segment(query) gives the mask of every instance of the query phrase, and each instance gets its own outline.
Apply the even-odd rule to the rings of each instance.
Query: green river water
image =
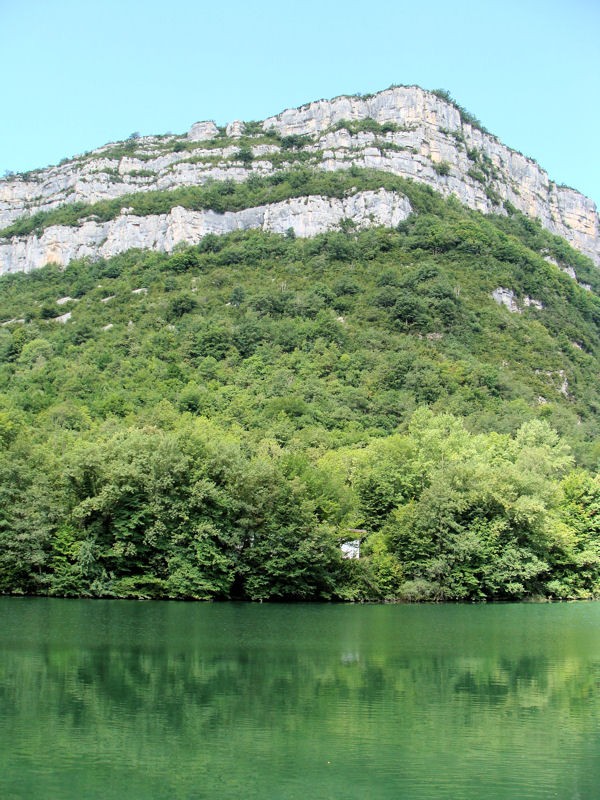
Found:
[[[409,606],[143,602],[0,598],[0,799],[5,800],[144,800],[255,799],[266,800],[530,800],[598,800],[600,796],[600,604],[433,605]]]

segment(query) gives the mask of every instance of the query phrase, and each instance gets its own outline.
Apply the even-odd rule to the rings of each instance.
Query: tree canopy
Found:
[[[350,226],[307,240],[252,231],[205,239],[171,254],[132,251],[109,260],[82,261],[0,280],[0,592],[74,596],[273,599],[418,600],[598,596],[600,588],[598,377],[600,302],[547,258],[552,258],[598,288],[597,269],[561,241],[519,216],[484,217],[421,187],[408,188],[416,213],[396,229],[353,230]],[[513,313],[491,298],[498,286],[511,289],[523,313]],[[361,559],[342,559],[340,544],[359,535]]]

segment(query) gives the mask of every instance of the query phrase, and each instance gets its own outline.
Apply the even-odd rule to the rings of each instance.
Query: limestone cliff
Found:
[[[594,203],[575,190],[555,185],[534,161],[504,146],[447,99],[415,87],[396,87],[368,97],[339,97],[288,110],[261,123],[233,122],[221,130],[212,122],[197,122],[185,136],[144,137],[106,146],[57,166],[0,181],[0,229],[25,216],[75,202],[90,203],[133,193],[168,189],[226,179],[242,181],[253,175],[267,175],[298,163],[324,170],[349,169],[352,165],[378,169],[425,183],[446,196],[455,195],[468,207],[485,212],[505,213],[510,206],[535,219],[600,264],[600,221]],[[94,223],[85,223],[77,228],[48,229],[40,236],[0,240],[0,272],[34,269],[53,259],[63,264],[82,254],[99,255],[108,241],[119,241],[119,249],[142,246],[168,248],[169,236],[158,233],[154,243],[146,244],[153,236],[139,233],[152,229],[155,223],[124,213],[88,240]],[[321,225],[316,220],[320,211],[314,210],[308,230],[330,229],[332,219],[326,214]],[[195,221],[181,237],[179,241],[196,241],[199,235]],[[218,230],[230,230],[230,217],[224,216]],[[255,210],[249,209],[236,219],[249,220]]]
[[[370,225],[395,226],[411,214],[410,203],[406,198],[383,190],[360,192],[343,200],[314,196],[288,200],[284,202],[221,214],[210,211],[192,211],[179,207],[173,208],[169,214],[138,216],[123,214],[115,220],[102,223],[89,221],[75,228],[64,226],[53,226],[45,230],[42,235],[17,238],[8,243],[0,243],[0,267],[3,273],[34,270],[49,263],[66,264],[75,259],[86,257],[110,257],[133,248],[171,252],[178,244],[198,241],[209,233],[222,234],[237,230],[260,229],[277,233],[285,233],[292,230],[296,236],[309,237],[334,229],[343,220],[351,220],[358,228]]]

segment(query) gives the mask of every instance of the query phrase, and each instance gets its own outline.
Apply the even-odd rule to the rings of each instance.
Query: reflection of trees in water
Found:
[[[513,781],[511,759],[518,752],[532,761],[530,771],[559,785],[566,740],[577,752],[598,751],[595,732],[600,709],[600,662],[563,653],[559,659],[541,654],[527,655],[520,647],[506,654],[463,656],[459,646],[444,654],[420,655],[414,646],[408,652],[364,647],[360,637],[339,636],[310,645],[299,630],[304,647],[275,636],[269,641],[244,642],[242,627],[229,645],[191,638],[188,644],[163,640],[158,626],[154,644],[148,636],[129,642],[117,636],[103,647],[46,645],[42,650],[10,650],[0,658],[0,711],[6,727],[0,727],[0,775],[10,769],[9,731],[27,730],[28,739],[19,749],[28,764],[52,763],[65,753],[84,766],[95,762],[125,774],[133,763],[136,781],[164,780],[174,798],[230,796],[236,786],[247,796],[265,797],[263,781],[282,782],[290,773],[307,771],[313,781],[328,781],[327,761],[351,757],[358,766],[356,774],[343,785],[353,787],[349,799],[369,795],[359,778],[374,765],[394,763],[405,778],[416,781],[431,756],[447,770],[464,771],[475,784],[482,759],[488,759],[503,781]],[[244,787],[248,775],[257,775],[253,793]],[[339,784],[325,796],[339,796]],[[388,794],[371,796],[392,797],[392,782]]]
[[[579,659],[573,658],[554,662],[546,657],[523,656],[515,661],[500,659],[494,664],[487,664],[483,670],[477,665],[472,665],[464,669],[455,682],[455,692],[468,694],[482,704],[493,705],[503,704],[508,709],[540,709],[563,706],[569,712],[578,707],[589,709],[600,708],[597,695],[597,689],[600,678],[600,662],[584,665]]]
[[[27,653],[5,655],[0,681],[3,714],[19,716],[35,715],[42,709],[55,712],[62,723],[80,727],[124,715],[131,719],[148,715],[152,727],[181,731],[187,726],[211,729],[251,718],[255,725],[272,725],[274,720],[291,713],[299,721],[309,722],[316,717],[325,723],[339,720],[339,703],[343,700],[343,716],[351,719],[354,710],[363,724],[362,713],[367,705],[374,716],[385,716],[396,707],[405,715],[416,709],[441,708],[475,701],[480,715],[502,708],[506,710],[581,707],[583,717],[592,720],[600,709],[600,697],[596,691],[600,677],[600,663],[586,664],[575,658],[555,662],[543,656],[523,656],[512,661],[505,658],[360,659],[349,661],[342,651],[330,657],[290,652],[277,654],[262,650],[252,652],[245,648],[212,655],[190,650],[167,654],[134,646],[130,649],[46,650],[43,657]],[[23,700],[33,691],[36,702]]]

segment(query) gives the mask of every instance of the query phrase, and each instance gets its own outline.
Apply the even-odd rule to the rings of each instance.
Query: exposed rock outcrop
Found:
[[[192,141],[204,141],[211,140],[220,134],[217,125],[212,121],[206,121],[204,122],[199,122],[195,123],[187,134],[187,138]]]
[[[503,305],[510,311],[514,313],[522,313],[522,308],[518,301],[514,292],[510,289],[499,287],[492,292],[492,297],[499,305]],[[532,307],[541,310],[544,308],[543,303],[536,299],[527,295],[522,298],[522,305],[527,308]]]
[[[354,163],[391,171],[429,184],[446,195],[453,194],[470,207],[486,212],[496,210],[504,200],[528,216],[540,219],[544,227],[562,237],[600,264],[600,220],[594,202],[571,188],[557,186],[536,162],[505,146],[495,137],[464,121],[458,108],[434,94],[415,87],[396,87],[369,97],[340,97],[329,101],[321,100],[267,119],[262,123],[265,130],[274,129],[283,136],[298,135],[318,136],[345,121],[357,122],[371,118],[381,125],[389,123],[404,129],[387,135],[391,143],[404,148],[404,153],[392,155],[371,150],[358,153]],[[326,161],[335,161],[350,144],[343,130],[341,136],[331,135],[320,141]],[[435,164],[449,164],[450,172],[446,177],[435,171]]]
[[[0,181],[0,230],[20,217],[74,202],[91,203],[136,192],[170,189],[215,180],[243,181],[253,174],[268,175],[294,162],[294,151],[284,147],[280,137],[299,137],[304,164],[326,170],[348,169],[353,165],[387,171],[429,185],[446,196],[455,195],[464,205],[485,212],[503,213],[510,206],[541,222],[545,228],[561,236],[600,265],[600,220],[593,201],[572,189],[555,185],[537,163],[505,146],[496,138],[480,129],[451,102],[417,87],[396,87],[368,97],[343,97],[315,102],[264,120],[261,133],[255,122],[250,128],[240,121],[230,122],[224,136],[213,122],[196,122],[185,137],[146,137],[124,143],[109,145],[55,167]],[[251,146],[253,161],[242,163],[238,158],[242,135]],[[141,224],[136,216],[129,239],[135,240]],[[265,140],[264,133],[275,132],[280,139]],[[77,239],[82,235],[79,228],[70,230]]]
[[[21,271],[31,271],[50,263],[65,265],[75,259],[86,257],[109,257],[133,248],[170,252],[180,243],[198,243],[207,233],[221,234],[239,230],[258,228],[277,233],[285,233],[291,230],[299,237],[310,237],[336,228],[344,220],[349,220],[358,227],[373,225],[395,226],[411,214],[410,204],[405,196],[383,190],[360,192],[343,200],[318,196],[303,197],[235,212],[191,211],[177,206],[167,214],[140,217],[124,213],[115,220],[104,222],[88,221],[77,227],[53,226],[45,230],[42,235],[17,238],[5,243],[0,243],[0,274]]]
[[[239,138],[244,135],[245,127],[244,122],[239,120],[235,120],[226,125],[226,135],[231,138]]]

